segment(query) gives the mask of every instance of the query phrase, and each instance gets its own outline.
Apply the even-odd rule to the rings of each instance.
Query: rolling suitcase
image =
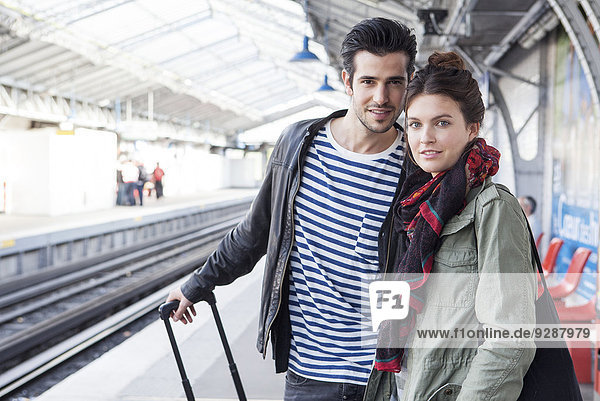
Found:
[[[182,360],[173,332],[170,322],[170,314],[177,309],[179,305],[179,301],[172,301],[162,304],[159,308],[159,313],[160,317],[165,323],[166,328],[180,374],[187,401],[194,401],[194,397],[193,392],[185,371]],[[216,299],[213,293],[210,293],[210,297],[206,300],[210,305],[225,352],[238,397],[240,401],[247,401],[239,374],[231,352],[216,305]]]

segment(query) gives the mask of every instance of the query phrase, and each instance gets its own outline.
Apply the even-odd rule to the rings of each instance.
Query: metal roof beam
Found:
[[[256,24],[263,29],[272,30],[276,34],[280,36],[282,32],[288,32],[298,34],[305,34],[301,29],[301,24],[297,27],[282,24],[280,21],[285,18],[297,19],[298,15],[284,11],[284,14],[275,15],[271,16],[264,12],[259,15],[253,11],[252,2],[241,2],[234,0],[209,0],[212,9],[216,11],[223,12],[231,18],[234,23],[241,20],[246,21],[251,21],[252,24]],[[271,4],[270,6],[262,9],[262,11],[275,11]],[[278,27],[279,29],[275,31],[273,27]],[[279,7],[277,12],[283,11]]]
[[[107,127],[114,127],[114,119],[110,118],[111,113],[108,109],[90,105],[78,100],[64,98],[59,96],[53,96],[43,93],[37,93],[30,90],[26,90],[5,85],[0,85],[0,113],[22,117],[36,121],[41,121],[53,123],[57,123],[66,120],[68,116],[72,114],[72,110],[76,111],[75,115],[78,125],[90,128]],[[81,121],[77,121],[77,112],[82,112]]]
[[[483,63],[488,66],[493,66],[527,30],[537,20],[548,10],[548,6],[546,0],[539,0],[534,3],[523,17],[513,27],[488,55]]]
[[[238,82],[251,79],[253,83],[265,76],[269,76],[266,78],[273,78],[271,74],[272,74],[278,70],[274,65],[273,67],[267,69],[260,72],[254,74],[250,77],[243,75],[241,75],[234,80],[230,80],[226,83],[219,85],[219,90],[223,90],[229,87],[236,86],[240,83]],[[236,96],[240,97],[239,96],[240,92],[236,92]],[[256,87],[253,87],[253,90],[256,90]]]
[[[515,80],[526,83],[530,85],[538,87],[542,87],[544,85],[542,84],[528,79],[508,72],[492,66],[487,66],[486,68],[491,72],[496,73],[494,74],[514,79]]]
[[[252,119],[258,119],[258,111],[250,106],[242,103],[234,98],[230,98],[198,84],[194,85],[187,84],[186,77],[181,76],[175,72],[165,70],[155,65],[150,65],[145,61],[131,54],[95,41],[88,41],[82,38],[75,32],[66,27],[57,29],[52,21],[41,19],[33,20],[26,15],[15,23],[14,30],[22,36],[30,36],[43,35],[43,40],[70,49],[87,57],[99,65],[109,65],[123,70],[132,74],[141,80],[149,80],[167,87],[177,92],[186,93],[203,101],[214,103],[225,110],[229,110],[235,113],[241,113]],[[7,0],[5,6],[17,11],[21,11],[18,5],[12,3],[16,0]],[[42,32],[37,29],[40,23],[48,27],[48,32]]]
[[[284,89],[278,90],[273,92],[271,96],[263,96],[262,99],[256,101],[256,106],[262,109],[268,110],[278,105],[284,104],[293,100],[296,98],[290,94],[289,89]]]
[[[87,14],[76,16],[76,18],[68,20],[63,18],[65,16],[70,16],[72,9],[68,10],[63,13],[59,15],[54,15],[51,17],[57,17],[61,20],[66,20],[63,22],[67,25],[70,25],[93,16],[98,15],[116,8],[126,4],[134,2],[136,0],[119,0],[112,4],[107,7],[99,9],[94,9],[85,4],[80,4],[74,8],[88,10],[86,9],[92,8],[93,11]],[[92,1],[93,5],[104,4],[109,1]]]
[[[37,52],[24,55],[18,59],[3,62],[0,68],[2,75],[11,75],[25,66],[30,65],[39,60],[40,53],[42,57],[51,57],[55,55],[60,48],[53,46],[49,46],[42,49]]]
[[[162,36],[167,33],[171,33],[182,30],[208,19],[212,16],[210,9],[206,9],[206,14],[201,16],[195,15],[186,17],[168,24],[162,25],[153,29],[118,42],[111,43],[110,46],[116,46],[122,49],[126,49],[140,44],[157,37]]]
[[[311,99],[298,104],[290,107],[290,108],[270,114],[264,117],[263,124],[266,124],[280,119],[285,117],[302,111],[311,107],[319,105],[314,99]]]
[[[263,99],[268,98],[272,98],[276,96],[281,93],[290,93],[290,96],[294,96],[293,91],[295,87],[290,81],[287,85],[282,86],[281,83],[274,82],[272,83],[268,83],[264,85],[262,91],[257,91],[253,89],[240,92],[240,96],[250,103],[258,105]],[[273,89],[278,89],[275,91],[267,92]],[[258,107],[262,110],[264,108]]]
[[[32,41],[28,39],[26,42],[19,46],[14,47],[9,50],[0,53],[2,56],[4,63],[10,62],[17,61],[23,57],[25,57],[29,54],[34,53],[47,47],[49,47],[47,43],[36,41]]]
[[[226,67],[219,69],[213,69],[210,71],[200,73],[196,75],[190,77],[190,79],[194,79],[199,78],[205,79],[210,78],[214,76],[222,75],[231,71],[232,70],[237,69],[241,66],[248,63],[255,61],[260,60],[258,53],[248,58],[244,58],[232,63],[228,63]]]
[[[71,88],[87,82],[90,80],[98,80],[103,79],[107,76],[114,74],[117,70],[113,68],[105,66],[99,66],[92,64],[90,68],[85,67],[80,70],[76,68],[67,70],[63,73],[53,78],[51,84],[54,89],[65,91]]]
[[[46,60],[51,59],[67,52],[66,50],[56,46],[48,46],[34,53],[22,56],[21,58],[8,62],[3,62],[0,68],[3,75],[15,76],[16,75],[22,74],[29,69],[33,68],[36,69],[40,67],[39,58],[42,57]]]
[[[173,109],[177,109],[177,113],[179,113],[187,106],[189,106],[187,110],[192,109],[202,104],[198,101],[195,103],[191,103],[189,98],[186,98],[185,95],[173,95],[168,97],[162,96],[158,97],[157,95],[155,98],[155,108],[160,109],[166,109],[168,108]]]
[[[192,54],[197,53],[202,51],[206,51],[214,47],[221,45],[226,42],[239,39],[239,35],[235,35],[225,39],[219,40],[208,45],[201,46],[194,49],[188,50],[183,53],[165,60],[159,62],[159,65],[164,65],[180,59],[185,57],[189,57]]]
[[[467,14],[471,12],[477,4],[478,0],[461,0],[455,7],[448,20],[448,22],[444,31],[444,35],[445,47],[450,47],[455,45],[458,41],[458,37],[456,34],[459,30],[461,24],[465,18]]]
[[[111,67],[99,66],[97,70],[89,73],[73,75],[70,77],[65,77],[61,82],[57,82],[53,85],[57,90],[66,91],[81,91],[86,89],[99,83],[103,84],[109,80],[114,76],[118,76],[129,75],[130,80],[131,78],[130,74],[125,74],[117,69]]]
[[[51,65],[48,69],[40,70],[37,74],[30,77],[32,85],[58,86],[66,80],[73,78],[74,74],[77,75],[83,74],[87,72],[96,70],[98,67],[93,64],[88,60],[70,52],[72,59],[62,63]]]
[[[133,81],[129,80],[122,80],[108,87],[98,86],[98,89],[89,89],[89,96],[98,100],[99,101],[103,99],[115,99],[116,97],[123,98],[130,98],[134,94],[151,92],[152,87],[152,83],[139,81]]]

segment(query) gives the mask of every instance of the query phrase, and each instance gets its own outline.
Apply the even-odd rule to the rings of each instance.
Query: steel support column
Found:
[[[594,30],[597,39],[600,41],[600,3],[597,2],[597,0],[579,0]]]
[[[513,172],[515,179],[515,190],[517,194],[521,193],[521,189],[519,185],[517,164],[519,163],[519,154],[518,149],[517,136],[510,113],[509,109],[500,88],[496,77],[494,74],[490,74],[489,83],[490,92],[492,93],[496,105],[499,109],[507,130],[511,153],[513,156]]]

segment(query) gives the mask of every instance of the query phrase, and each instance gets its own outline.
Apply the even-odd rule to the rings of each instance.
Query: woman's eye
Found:
[[[421,126],[421,124],[417,122],[412,122],[407,125],[411,128],[417,128]]]
[[[448,121],[442,120],[440,121],[438,121],[437,125],[440,126],[446,126],[450,124]]]

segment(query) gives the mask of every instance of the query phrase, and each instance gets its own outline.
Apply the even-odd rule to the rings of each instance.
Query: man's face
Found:
[[[346,93],[352,97],[352,111],[361,125],[357,128],[367,129],[367,133],[384,133],[389,130],[402,112],[408,80],[406,69],[410,59],[407,54],[403,52],[390,53],[384,56],[378,56],[363,50],[355,54],[354,61],[354,74],[351,83],[349,74],[345,71],[342,72]]]

